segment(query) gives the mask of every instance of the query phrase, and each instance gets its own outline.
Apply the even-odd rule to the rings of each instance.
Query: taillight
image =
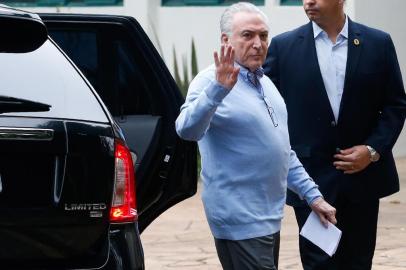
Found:
[[[131,154],[129,150],[122,141],[116,139],[115,146],[115,176],[113,200],[110,212],[110,221],[115,223],[126,222],[132,222],[137,220],[136,200],[135,191],[135,180],[134,167]]]

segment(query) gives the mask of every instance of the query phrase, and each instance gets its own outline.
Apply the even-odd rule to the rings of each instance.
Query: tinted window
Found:
[[[117,78],[118,86],[117,84],[118,96],[117,101],[115,105],[116,109],[116,115],[129,115],[146,114],[150,113],[149,108],[147,93],[152,91],[148,89],[148,85],[146,81],[146,77],[138,66],[134,58],[133,53],[130,49],[128,43],[121,40],[114,41],[114,49],[117,55],[117,62],[115,63],[117,72]]]
[[[99,76],[98,68],[99,62],[98,55],[97,36],[96,32],[90,31],[75,31],[75,32],[67,30],[68,31],[51,31],[52,38],[68,55],[74,62],[83,73],[90,82],[96,89],[99,87],[98,82],[99,81],[98,74]]]
[[[50,111],[44,112],[36,112],[6,113],[2,115],[12,115],[44,117],[86,120],[100,122],[108,122],[107,118],[101,106],[88,86],[70,63],[50,41],[46,41],[44,45],[37,50],[33,52],[21,54],[0,54],[0,74],[2,74],[2,80],[0,80],[0,94],[13,97],[31,100],[51,105]]]
[[[70,57],[89,80],[104,102],[113,116],[137,115],[152,114],[152,96],[153,89],[150,89],[150,85],[155,85],[156,81],[146,80],[151,75],[146,73],[143,66],[144,61],[142,57],[136,57],[134,48],[127,39],[126,35],[116,28],[107,30],[105,29],[101,30],[96,27],[92,29],[83,30],[83,26],[78,28],[64,29],[53,29],[50,27],[49,33],[52,38],[67,54]]]

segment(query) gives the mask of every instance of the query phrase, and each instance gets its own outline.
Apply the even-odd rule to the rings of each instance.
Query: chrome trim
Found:
[[[32,140],[47,141],[51,141],[53,138],[54,134],[54,130],[50,129],[46,129],[26,128],[18,128],[0,127],[0,140]]]

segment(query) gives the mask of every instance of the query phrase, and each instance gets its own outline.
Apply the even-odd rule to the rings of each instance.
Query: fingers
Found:
[[[230,48],[231,49],[229,62],[230,65],[234,65],[235,53],[235,51],[233,47],[231,45]]]
[[[213,53],[214,57],[214,60],[216,68],[218,68],[220,64],[218,55],[217,51],[214,51],[214,55]]]
[[[324,227],[328,228],[328,221],[324,215],[320,213],[318,213],[319,218]]]
[[[214,54],[214,60],[216,68],[216,78],[217,82],[227,89],[231,90],[237,82],[239,72],[239,68],[234,66],[234,62],[235,52],[232,46],[226,44],[222,44],[220,50],[220,54],[215,51]]]
[[[336,161],[332,164],[338,169],[346,169],[346,170],[350,169],[354,169],[354,164],[353,162],[341,161]]]
[[[339,153],[334,155],[334,159],[335,158],[339,160],[346,161],[353,161],[354,159],[354,152],[355,152],[354,148],[350,148],[348,149],[340,150],[340,152]]]
[[[347,149],[341,150],[340,151],[338,154],[334,155],[335,158],[347,161],[349,160],[358,158],[364,154],[369,154],[369,152],[366,147],[366,146],[361,145],[357,145]]]
[[[348,155],[354,152],[355,150],[355,148],[353,147],[349,148],[340,150],[340,154],[347,155]]]
[[[222,44],[220,50],[220,56],[217,51],[214,51],[214,61],[217,68],[220,64],[225,64],[234,65],[235,51],[233,47],[229,45],[226,45]]]
[[[321,222],[326,228],[328,227],[328,223],[331,222],[332,224],[336,224],[337,222],[336,217],[335,219],[336,209],[333,207],[328,203],[321,197],[314,201],[310,207],[318,216]]]
[[[233,71],[231,77],[232,80],[235,81],[237,80],[240,69],[239,67],[235,67]]]
[[[337,161],[333,163],[337,170],[341,170],[344,171],[345,174],[352,174],[357,172],[361,170],[360,169],[358,165],[354,162],[349,162]]]
[[[231,46],[227,46],[225,49],[225,60],[224,58],[225,63],[229,64],[231,63],[230,61],[232,52],[232,48]]]
[[[345,174],[351,174],[359,172],[366,168],[370,163],[369,150],[363,145],[358,145],[347,149],[341,150],[339,154],[333,156],[338,160],[332,163],[336,168],[336,169],[344,171]]]
[[[346,161],[353,161],[355,159],[354,152],[353,152],[349,154],[335,154],[334,157],[335,158],[339,160]]]
[[[221,45],[220,54],[220,63],[224,63],[224,57],[225,45],[223,44]]]
[[[337,225],[337,220],[335,216],[336,215],[332,215],[328,216],[328,218],[329,222],[335,225],[336,223]]]
[[[336,209],[333,207],[329,205],[330,210],[327,211],[326,216],[326,217],[330,223],[335,224],[337,224],[337,221],[335,216],[336,214]]]

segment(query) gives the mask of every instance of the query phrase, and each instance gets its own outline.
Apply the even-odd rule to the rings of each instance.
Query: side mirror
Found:
[[[5,53],[24,53],[33,51],[39,48],[48,38],[47,28],[38,15],[17,10],[6,7],[2,5],[0,7],[0,35],[1,39],[0,46],[0,52]]]

